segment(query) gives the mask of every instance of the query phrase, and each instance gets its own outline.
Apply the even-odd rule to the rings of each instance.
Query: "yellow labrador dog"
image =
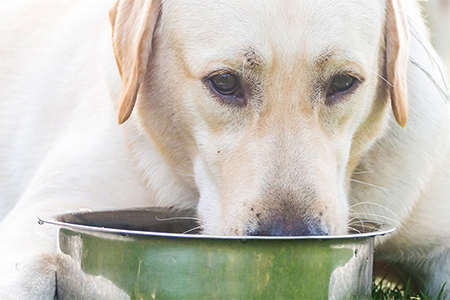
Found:
[[[197,207],[204,233],[218,235],[327,235],[342,234],[362,217],[397,224],[397,232],[377,242],[377,258],[413,275],[422,287],[438,292],[443,283],[450,280],[450,107],[446,102],[447,89],[438,60],[429,44],[417,3],[404,0],[203,1],[145,0],[78,0],[0,1],[0,299],[52,299],[55,293],[56,228],[37,225],[36,215],[85,208],[96,209],[154,206]]]

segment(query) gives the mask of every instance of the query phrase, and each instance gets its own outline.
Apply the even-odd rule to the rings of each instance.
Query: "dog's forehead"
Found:
[[[264,0],[249,0],[205,1],[201,0],[181,1],[166,0],[163,4],[163,26],[174,37],[173,41],[179,44],[189,59],[217,55],[232,56],[232,53],[244,49],[253,49],[266,58],[275,55],[288,58],[304,56],[309,54],[315,56],[330,48],[345,52],[356,50],[361,53],[372,52],[379,41],[384,19],[384,0]]]

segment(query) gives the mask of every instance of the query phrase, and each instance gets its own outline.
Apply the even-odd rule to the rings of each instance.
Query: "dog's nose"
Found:
[[[258,224],[256,228],[248,229],[248,235],[253,236],[320,236],[329,235],[329,231],[327,227],[323,224],[317,221],[291,220],[268,220],[263,223]]]

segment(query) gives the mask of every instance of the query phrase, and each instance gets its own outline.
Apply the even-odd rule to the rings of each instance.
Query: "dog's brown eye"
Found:
[[[327,96],[331,96],[350,90],[355,84],[357,80],[355,77],[348,75],[338,75],[333,78],[331,82],[327,92]]]
[[[219,94],[224,95],[232,95],[234,94],[241,88],[239,80],[235,75],[228,73],[221,73],[223,74],[216,75],[210,78],[209,80],[212,86]]]

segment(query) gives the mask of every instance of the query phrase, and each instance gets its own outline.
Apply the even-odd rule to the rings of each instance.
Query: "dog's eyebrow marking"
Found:
[[[245,65],[251,68],[256,68],[260,66],[262,62],[262,60],[261,58],[253,48],[251,48],[243,54],[245,59],[244,61]]]
[[[242,73],[245,73],[246,68],[251,69],[256,69],[260,67],[263,63],[263,60],[261,55],[252,47],[242,50],[243,54],[241,54],[242,60]]]
[[[332,57],[336,55],[335,51],[329,48],[327,48],[321,52],[320,53],[316,58],[314,62],[315,67],[320,68],[318,69],[323,69],[328,62]]]
[[[347,62],[355,64],[361,67],[362,67],[361,62],[357,62],[359,61],[357,54],[355,57],[355,53],[350,52],[345,50],[338,50],[331,48],[326,48],[326,49],[319,53],[316,57],[314,61],[314,65],[315,67],[320,69],[324,69],[331,59],[333,59],[343,61],[347,61]]]

